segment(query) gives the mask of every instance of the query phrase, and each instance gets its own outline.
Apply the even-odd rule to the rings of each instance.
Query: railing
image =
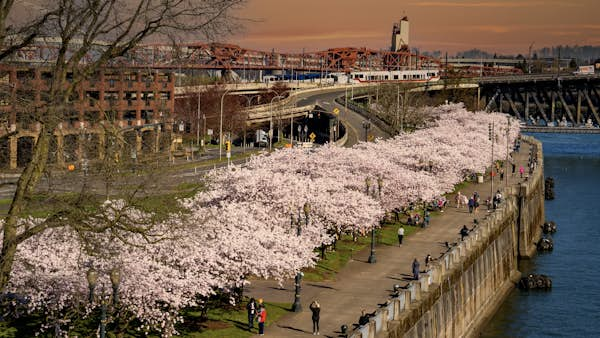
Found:
[[[447,273],[460,264],[462,264],[464,258],[477,243],[485,243],[487,238],[494,235],[493,224],[498,224],[499,218],[503,216],[502,210],[506,207],[505,199],[498,207],[496,212],[489,214],[477,224],[465,239],[452,244],[446,253],[441,256],[430,264],[430,268],[425,272],[420,274],[420,279],[411,281],[407,285],[395,291],[384,304],[380,304],[374,315],[369,318],[369,322],[363,326],[357,326],[347,334],[349,338],[370,338],[381,337],[383,333],[388,331],[388,322],[397,321],[411,308],[411,304],[420,300],[423,295],[422,293],[429,292],[433,286],[440,286],[444,283],[449,283]],[[505,195],[512,190],[504,189]]]

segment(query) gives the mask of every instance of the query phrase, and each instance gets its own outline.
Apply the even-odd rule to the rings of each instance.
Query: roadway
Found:
[[[335,102],[336,98],[345,94],[346,90],[342,88],[343,89],[331,89],[326,92],[298,94],[298,98],[296,101],[296,106],[316,105],[320,107],[324,110],[331,113],[337,107],[340,111],[340,118],[346,127],[348,134],[348,139],[345,146],[350,147],[356,144],[360,141],[364,141],[365,136],[362,124],[366,119],[365,117],[350,109],[345,110],[344,106]],[[372,122],[369,131],[369,135],[372,135],[376,138],[388,138],[390,135],[377,128]]]

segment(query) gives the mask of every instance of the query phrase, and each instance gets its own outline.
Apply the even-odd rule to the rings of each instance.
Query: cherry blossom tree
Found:
[[[98,212],[76,226],[55,227],[24,240],[16,250],[14,268],[5,290],[20,297],[29,312],[43,311],[48,316],[48,324],[69,331],[69,316],[86,316],[112,293],[111,275],[121,275],[118,291],[118,310],[111,315],[114,321],[136,318],[144,332],[157,331],[166,336],[176,334],[175,324],[181,320],[180,311],[186,307],[201,306],[205,300],[219,290],[229,291],[247,285],[249,276],[282,281],[315,264],[317,257],[315,249],[330,244],[338,233],[365,233],[378,226],[387,211],[417,201],[425,201],[451,191],[471,173],[484,171],[492,162],[488,129],[489,122],[506,129],[495,133],[493,141],[500,145],[512,143],[519,133],[519,123],[512,123],[509,130],[506,116],[497,113],[469,112],[461,105],[446,105],[429,109],[428,114],[437,118],[427,128],[386,140],[359,144],[351,149],[327,145],[310,152],[303,149],[286,149],[252,158],[244,167],[236,166],[211,171],[206,178],[206,190],[180,202],[184,211],[173,214],[164,221],[156,222],[153,215],[139,210],[120,200],[106,201]],[[27,218],[19,220],[17,227],[22,234],[47,220]],[[95,297],[89,298],[90,286],[86,277],[91,273],[96,276]],[[499,146],[493,160],[506,158],[506,147]],[[57,218],[55,222],[70,220]]]

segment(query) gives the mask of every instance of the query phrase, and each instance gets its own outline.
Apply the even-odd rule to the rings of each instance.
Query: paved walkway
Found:
[[[355,255],[353,259],[337,274],[336,281],[315,283],[303,281],[301,294],[303,311],[298,313],[289,313],[273,324],[267,320],[266,337],[304,337],[312,334],[311,312],[308,307],[312,300],[317,299],[321,305],[320,335],[327,337],[338,337],[341,324],[346,324],[352,330],[353,323],[357,323],[362,308],[371,313],[377,309],[377,304],[384,303],[390,296],[394,284],[406,285],[411,278],[411,265],[414,258],[418,259],[421,264],[421,269],[425,269],[424,258],[428,254],[435,258],[446,252],[445,242],[455,242],[460,240],[459,231],[464,223],[471,229],[474,218],[483,218],[488,211],[486,206],[482,205],[477,213],[469,214],[467,208],[456,209],[453,197],[449,196],[451,206],[446,208],[444,213],[432,218],[428,228],[420,230],[405,238],[402,247],[377,245],[376,252],[377,264],[368,264],[369,247]],[[293,302],[294,296],[293,280],[287,280],[281,290],[274,281],[255,281],[247,288],[249,296],[275,302]],[[514,176],[510,175],[511,166],[508,166],[509,185],[517,184],[521,180],[518,173],[520,164],[526,169],[530,144],[523,142],[520,153],[512,155],[516,162],[516,172]],[[464,195],[472,196],[474,191],[478,191],[483,202],[490,196],[490,181],[486,180],[483,184],[471,183],[461,191]],[[494,181],[494,192],[506,184],[497,177]]]

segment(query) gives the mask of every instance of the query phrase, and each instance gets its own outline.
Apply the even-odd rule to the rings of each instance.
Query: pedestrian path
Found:
[[[470,214],[466,207],[456,209],[453,195],[448,197],[450,204],[442,214],[431,218],[430,226],[404,238],[403,246],[377,246],[376,251],[377,263],[370,265],[367,261],[370,252],[368,247],[355,255],[351,261],[338,273],[335,282],[303,282],[301,291],[302,311],[298,313],[290,313],[274,323],[269,323],[264,335],[271,337],[304,337],[312,334],[311,312],[308,307],[312,300],[317,299],[321,306],[320,335],[327,337],[338,337],[341,325],[345,324],[351,330],[357,322],[362,310],[372,313],[377,309],[377,305],[385,302],[392,292],[393,284],[407,285],[411,277],[412,261],[417,258],[423,271],[425,267],[424,260],[428,253],[434,258],[439,257],[448,250],[445,243],[461,241],[459,232],[463,225],[472,228],[475,219],[484,217],[489,212],[483,204],[476,213]],[[288,280],[281,289],[274,281],[255,281],[247,288],[249,296],[264,299],[271,302],[283,302],[292,303],[294,298],[294,289],[293,280]],[[519,166],[527,167],[530,145],[523,142],[520,153],[513,153],[513,159],[517,169],[514,175],[510,174],[511,166],[507,166],[508,185],[513,185],[523,181],[519,174]],[[461,190],[462,195],[471,196],[477,190],[483,202],[492,193],[490,180],[483,183],[471,183]],[[506,183],[500,181],[500,177],[495,177],[493,184],[493,192],[505,187]]]

